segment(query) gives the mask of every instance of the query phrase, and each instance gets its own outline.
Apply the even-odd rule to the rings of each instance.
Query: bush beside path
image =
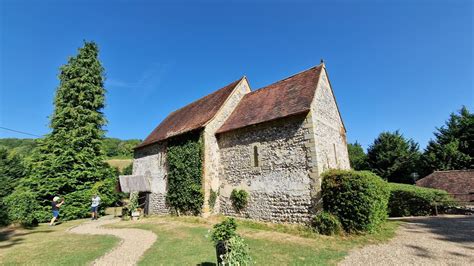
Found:
[[[70,229],[69,232],[78,234],[101,235],[112,235],[121,239],[121,243],[111,251],[93,262],[93,265],[136,265],[141,257],[153,244],[156,241],[157,237],[153,232],[147,230],[127,228],[128,229],[109,228],[105,228],[102,226],[113,224],[119,222],[120,220],[111,216],[107,216],[95,221],[89,221]]]

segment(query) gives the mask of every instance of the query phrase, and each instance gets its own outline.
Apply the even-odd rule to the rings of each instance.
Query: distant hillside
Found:
[[[18,155],[26,156],[30,154],[33,149],[37,146],[37,140],[35,139],[31,139],[27,138],[23,139],[11,138],[0,138],[0,147],[6,149],[11,153],[20,154]]]
[[[133,147],[139,144],[142,141],[138,139],[122,140],[115,138],[105,138],[103,145],[103,148],[107,158],[122,159],[131,159],[133,156]],[[0,147],[6,148],[10,153],[14,153],[26,156],[30,155],[32,151],[38,144],[37,139],[30,139],[8,138],[0,138]]]

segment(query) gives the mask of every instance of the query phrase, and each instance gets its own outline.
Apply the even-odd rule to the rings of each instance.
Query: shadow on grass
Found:
[[[52,230],[36,230],[33,228],[26,228],[21,231],[16,230],[12,228],[8,228],[1,231],[0,232],[0,249],[5,249],[21,243],[24,241],[23,235],[24,236],[25,236],[33,234],[44,234],[49,233],[54,231]]]
[[[204,262],[197,264],[197,266],[216,266],[217,264],[213,262]]]
[[[410,223],[415,223],[420,225],[426,228],[436,235],[438,235],[438,239],[446,241],[454,242],[460,244],[468,244],[470,247],[474,242],[474,216],[440,216],[436,217],[423,217],[405,218],[400,220]]]

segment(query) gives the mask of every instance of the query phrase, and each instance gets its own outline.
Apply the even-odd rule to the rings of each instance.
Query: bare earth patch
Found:
[[[375,245],[370,245],[363,248],[351,251],[345,259],[340,265],[474,265],[474,216],[440,216],[438,217],[420,217],[401,219],[407,223],[402,223],[395,238],[385,244]]]

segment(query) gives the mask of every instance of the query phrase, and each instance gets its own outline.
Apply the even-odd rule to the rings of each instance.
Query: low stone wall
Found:
[[[309,132],[305,125],[305,115],[262,124],[225,133],[219,135],[220,159],[221,164],[220,175],[221,184],[219,194],[220,212],[226,215],[231,215],[266,221],[281,222],[304,222],[308,220],[311,214],[311,179],[309,175],[310,167],[308,163],[308,154],[305,135]],[[243,189],[249,193],[249,206],[241,213],[235,213],[229,196],[234,188]],[[255,146],[259,155],[255,157]]]

